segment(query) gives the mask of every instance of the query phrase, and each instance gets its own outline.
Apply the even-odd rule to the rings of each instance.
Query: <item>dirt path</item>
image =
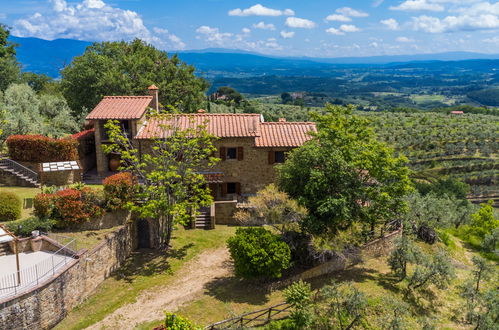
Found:
[[[229,275],[231,271],[229,260],[229,254],[226,248],[205,251],[196,258],[190,261],[179,270],[175,276],[175,280],[165,287],[160,287],[153,290],[149,290],[140,294],[135,303],[125,305],[118,309],[101,321],[87,328],[91,330],[111,329],[118,325],[120,330],[133,329],[137,325],[143,322],[157,320],[163,318],[165,310],[174,311],[184,304],[195,299],[203,293],[205,285],[214,279]]]

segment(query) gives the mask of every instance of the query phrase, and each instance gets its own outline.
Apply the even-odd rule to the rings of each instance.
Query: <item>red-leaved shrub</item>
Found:
[[[89,220],[94,217],[104,214],[104,210],[99,205],[97,192],[89,188],[84,188],[80,190],[72,189],[61,190],[53,194],[40,194],[35,197],[34,205],[35,209],[35,215],[41,218],[49,218],[57,221],[57,226],[62,228],[82,223]]]
[[[111,209],[123,209],[128,202],[132,201],[134,193],[134,187],[137,182],[136,178],[132,174],[128,172],[122,172],[108,177],[103,180],[105,198],[107,203],[107,206]]]
[[[6,141],[10,158],[17,161],[40,162],[50,162],[76,160],[78,159],[78,141],[72,138],[55,139],[39,135],[13,135],[8,137]]]

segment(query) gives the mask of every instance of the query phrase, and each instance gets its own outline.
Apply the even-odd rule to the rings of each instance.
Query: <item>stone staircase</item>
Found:
[[[31,187],[40,187],[40,185],[38,173],[10,159],[6,158],[0,158],[0,176],[1,182],[9,185]]]
[[[205,208],[201,208],[196,216],[195,221],[195,228],[198,229],[212,229],[211,220],[210,208],[208,207],[203,207]]]

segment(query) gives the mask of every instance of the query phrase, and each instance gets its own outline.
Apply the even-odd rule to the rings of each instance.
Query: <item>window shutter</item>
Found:
[[[211,195],[215,200],[217,196],[217,184],[213,183],[209,183],[209,187]]]
[[[226,159],[226,148],[224,147],[220,147],[220,159],[223,161],[227,160]]]
[[[268,161],[270,165],[271,163],[271,165],[275,163],[275,152],[273,151],[269,151],[268,154]]]
[[[222,197],[226,197],[227,193],[227,183],[222,183],[221,186],[222,190],[221,188],[222,191],[221,192]]]
[[[242,147],[237,147],[237,160],[241,161],[242,159],[243,161],[244,155],[244,148]]]
[[[241,185],[238,181],[235,185],[236,185],[236,194],[241,195]]]

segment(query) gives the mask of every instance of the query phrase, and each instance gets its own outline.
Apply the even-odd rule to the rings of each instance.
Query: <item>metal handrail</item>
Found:
[[[0,158],[0,165],[4,165],[10,168],[16,172],[24,175],[36,181],[38,181],[38,173],[19,163],[11,159],[7,158]]]

